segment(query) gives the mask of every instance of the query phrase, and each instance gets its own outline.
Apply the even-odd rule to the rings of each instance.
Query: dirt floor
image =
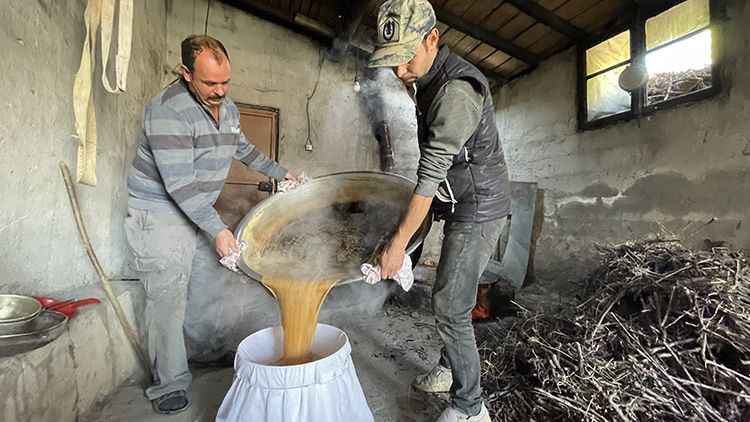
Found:
[[[429,287],[416,283],[411,292],[399,295],[389,300],[381,313],[377,316],[366,319],[348,316],[321,321],[341,328],[347,333],[352,344],[352,357],[359,379],[376,422],[413,422],[434,421],[448,404],[448,394],[426,394],[413,390],[410,385],[415,375],[429,370],[438,360],[440,343],[429,306]],[[191,409],[179,415],[163,416],[154,413],[140,386],[126,386],[96,412],[82,419],[81,422],[124,422],[137,421],[148,422],[189,421],[194,422],[213,421],[225,394],[231,384],[233,372],[231,368],[219,370],[204,370],[194,371],[193,402]],[[511,322],[510,317],[492,322],[477,324],[475,328],[479,341],[489,333],[503,332],[503,328]],[[535,307],[542,301],[550,301],[550,293],[528,289],[519,300]]]
[[[372,318],[322,321],[343,329],[348,335],[352,344],[352,358],[369,405],[377,422],[411,422],[435,420],[447,403],[447,395],[434,395],[421,393],[411,389],[410,383],[414,376],[429,369],[437,360],[439,355],[439,340],[434,328],[434,321],[427,309],[408,305],[398,301],[390,301],[380,315]],[[233,371],[229,369],[194,371],[193,402],[190,410],[178,415],[162,416],[154,413],[140,386],[128,386],[123,388],[96,412],[82,419],[82,422],[179,421],[213,421],[225,394],[231,384]]]

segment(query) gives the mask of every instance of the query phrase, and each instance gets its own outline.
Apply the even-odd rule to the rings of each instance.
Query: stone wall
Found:
[[[85,33],[83,19],[86,2],[81,0],[63,1],[39,0],[0,6],[0,47],[5,52],[0,67],[5,116],[0,124],[0,174],[4,183],[0,187],[0,236],[4,240],[0,249],[0,292],[57,296],[62,298],[103,297],[97,279],[80,241],[58,166],[62,160],[75,172],[77,143],[75,135],[72,98],[74,78],[78,68]],[[0,420],[21,422],[74,421],[127,380],[140,378],[139,365],[109,305],[105,303],[82,310],[67,326],[61,337],[41,349],[8,358],[0,358]],[[143,104],[160,90],[166,35],[166,9],[164,1],[135,1],[132,52],[126,93],[115,96],[104,91],[100,82],[101,64],[97,65],[94,86],[98,133],[97,168],[98,186],[77,185],[82,210],[93,245],[106,271],[116,276],[125,268],[126,250],[122,224],[125,215],[127,195],[125,176],[132,157],[136,131],[141,128]],[[118,295],[131,320],[141,312],[143,300],[140,285],[117,285]]]
[[[44,347],[8,358],[0,358],[0,420],[19,422],[69,422],[78,421],[126,382],[141,382],[145,377],[134,350],[130,345],[114,313],[98,287],[89,287],[63,293],[75,297],[99,297],[102,303],[81,308],[78,313],[67,325],[60,337]],[[130,321],[143,312],[143,293],[140,287],[135,286],[117,293]]]
[[[79,241],[73,217],[58,166],[59,161],[65,162],[75,172],[78,139],[75,135],[72,95],[74,78],[78,69],[85,32],[83,18],[86,1],[64,1],[40,0],[0,6],[0,47],[5,53],[0,65],[0,91],[5,92],[2,104],[5,116],[0,126],[0,177],[4,182],[0,187],[0,236],[3,240],[0,250],[0,292],[45,294],[87,285],[96,282],[96,276]],[[141,128],[143,104],[159,91],[164,58],[166,18],[164,1],[136,2],[134,4],[133,40],[127,93],[114,95],[105,92],[100,82],[101,64],[97,65],[94,81],[94,90],[98,132],[97,169],[98,185],[94,187],[78,185],[82,211],[94,247],[106,271],[116,274],[124,267],[126,252],[122,222],[125,216],[127,195],[125,175],[131,160],[136,131]]]

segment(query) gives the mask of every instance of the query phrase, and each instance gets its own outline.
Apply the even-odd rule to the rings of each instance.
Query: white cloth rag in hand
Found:
[[[238,250],[234,250],[228,255],[224,257],[219,260],[220,264],[232,271],[237,272],[239,270],[237,265],[242,253],[248,246],[247,242],[243,240],[238,242]]]
[[[414,281],[414,277],[412,269],[412,263],[410,257],[406,254],[401,268],[393,278],[393,280],[399,284],[404,291],[409,291],[412,286]],[[367,263],[361,265],[361,271],[365,278],[366,283],[373,285],[382,280],[380,265],[374,265]]]
[[[304,184],[308,183],[312,179],[303,172],[298,176],[296,180],[284,180],[278,183],[278,191],[284,193],[282,192],[287,192],[292,190]]]

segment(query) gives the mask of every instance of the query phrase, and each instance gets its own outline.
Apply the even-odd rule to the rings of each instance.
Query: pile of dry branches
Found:
[[[526,310],[508,332],[495,332],[481,347],[483,385],[489,408],[497,421],[750,421],[750,270],[744,255],[721,248],[708,252],[693,252],[674,242],[631,243],[602,249],[602,265],[585,280],[584,294],[579,305],[558,315],[533,315]]]
[[[689,70],[678,72],[657,73],[649,78],[648,87],[648,103],[651,104],[682,96],[689,93],[704,89],[712,85],[711,68],[697,70]]]

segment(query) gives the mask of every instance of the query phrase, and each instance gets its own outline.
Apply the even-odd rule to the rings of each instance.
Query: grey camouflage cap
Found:
[[[428,0],[388,0],[380,6],[377,22],[377,38],[375,51],[370,57],[368,67],[394,67],[408,62],[415,56],[417,48],[424,38],[436,25],[436,15]]]

